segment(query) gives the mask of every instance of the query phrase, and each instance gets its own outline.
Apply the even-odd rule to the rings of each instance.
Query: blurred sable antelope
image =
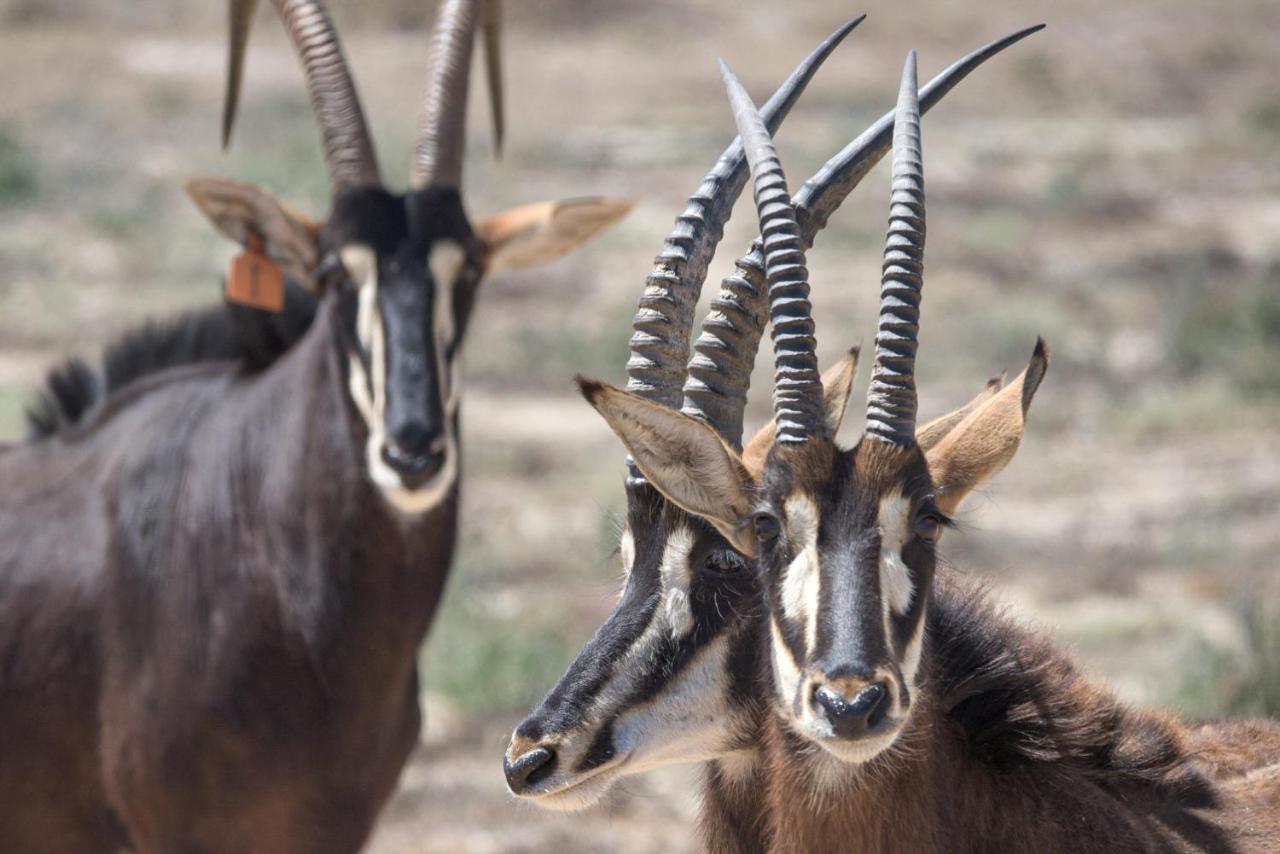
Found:
[[[458,357],[477,285],[487,270],[555,258],[619,216],[625,205],[595,200],[528,207],[471,225],[460,196],[467,75],[479,4],[457,0],[443,2],[432,41],[431,71],[409,192],[401,197],[383,189],[357,96],[328,16],[315,0],[278,0],[277,6],[303,63],[333,185],[333,210],[321,226],[256,189],[229,182],[197,182],[192,194],[221,230],[259,248],[296,283],[317,293],[314,315],[296,343],[262,370],[234,361],[215,312],[130,338],[107,355],[106,387],[50,389],[58,429],[0,453],[0,850],[7,852],[353,852],[360,847],[417,739],[420,723],[416,653],[439,599],[453,551],[458,491]],[[243,27],[233,40],[233,56],[242,55]]]
[[[893,183],[879,325],[864,437],[850,450],[833,441],[853,369],[817,376],[804,250],[810,241],[800,203],[792,201],[765,122],[726,67],[726,81],[751,168],[764,245],[775,356],[775,419],[740,452],[709,420],[594,381],[583,381],[583,391],[623,441],[647,484],[687,515],[667,537],[657,569],[640,582],[640,544],[622,550],[630,573],[622,601],[543,705],[518,727],[506,760],[512,790],[547,806],[586,806],[615,778],[639,765],[713,758],[703,823],[709,850],[932,852],[969,851],[1274,851],[1280,842],[1280,725],[1273,721],[1194,723],[1130,709],[1082,677],[1054,646],[997,611],[980,587],[937,567],[936,544],[966,494],[1007,465],[1022,439],[1026,412],[1048,366],[1048,348],[1038,342],[1027,370],[1006,387],[996,378],[969,405],[917,429],[914,369],[923,270],[924,191],[914,53],[908,57],[895,118]],[[703,565],[690,561],[697,524],[709,524],[737,548],[738,559]]]

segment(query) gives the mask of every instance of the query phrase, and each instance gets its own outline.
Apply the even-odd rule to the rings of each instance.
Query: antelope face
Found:
[[[922,651],[925,612],[935,567],[934,545],[947,519],[935,503],[928,467],[921,449],[865,439],[851,450],[841,450],[828,440],[813,440],[801,446],[775,446],[766,467],[763,494],[754,521],[769,610],[768,628],[777,713],[797,732],[846,762],[866,762],[893,744],[908,719]]]
[[[471,295],[484,267],[480,246],[467,221],[456,193],[422,189],[400,198],[377,188],[339,194],[326,236],[341,262],[343,301],[351,334],[348,344],[349,392],[367,430],[364,453],[370,477],[392,504],[404,512],[422,511],[437,504],[456,479],[458,462],[457,417],[459,394],[458,355]]]
[[[643,480],[627,486],[628,512],[620,548],[626,583],[616,608],[540,705],[515,729],[503,762],[511,792],[549,809],[572,810],[591,806],[620,777],[670,763],[703,761],[748,748],[754,740],[753,676],[757,668],[760,590],[747,562],[715,529],[671,504]]]

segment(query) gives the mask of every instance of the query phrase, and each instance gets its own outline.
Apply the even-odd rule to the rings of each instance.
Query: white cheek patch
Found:
[[[619,551],[622,563],[624,578],[629,577],[635,562],[636,553],[634,536],[628,526],[624,530],[620,539],[619,547]]]
[[[692,631],[694,624],[691,601],[689,596],[692,579],[692,570],[689,560],[694,541],[693,532],[684,526],[672,531],[664,547],[661,569],[663,589],[663,608],[672,637],[680,638]]]
[[[783,708],[790,713],[794,701],[800,691],[801,675],[798,665],[784,639],[776,620],[770,618],[771,644],[771,658],[776,692]]]
[[[911,604],[914,593],[910,572],[902,557],[902,551],[910,535],[910,500],[899,493],[882,499],[879,512],[879,523],[881,547],[880,564],[881,591],[887,606],[896,615],[906,614]]]
[[[817,548],[819,519],[816,505],[809,496],[797,495],[788,499],[784,505],[789,539],[798,547],[798,553],[785,570],[781,592],[781,597],[784,614],[792,621],[804,626],[806,647],[811,650],[815,647],[820,595],[820,561]]]
[[[922,611],[919,621],[905,647],[900,666],[904,682],[908,686],[915,686],[915,678],[919,668],[922,652],[926,621],[926,614]]]

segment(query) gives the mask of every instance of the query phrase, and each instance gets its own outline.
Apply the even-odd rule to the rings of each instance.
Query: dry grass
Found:
[[[1272,73],[1280,7],[1266,0],[1059,4],[1039,0],[1013,7],[872,5],[868,21],[831,60],[779,138],[792,179],[800,180],[892,102],[904,49],[919,47],[924,75],[984,40],[1041,19],[1050,27],[962,84],[924,124],[930,195],[929,293],[921,358],[926,415],[963,402],[995,369],[1019,367],[1042,332],[1056,353],[1019,460],[965,512],[966,531],[948,546],[955,563],[988,572],[1019,608],[1045,622],[1128,697],[1209,712],[1245,707],[1193,696],[1167,673],[1201,669],[1197,649],[1230,655],[1247,683],[1260,641],[1233,603],[1275,567],[1280,487],[1280,231],[1280,109]],[[518,808],[504,796],[498,763],[504,734],[611,606],[610,515],[619,502],[620,449],[570,389],[572,372],[621,377],[627,315],[652,256],[687,194],[732,132],[713,59],[724,54],[759,94],[838,21],[863,9],[830,0],[803,4],[557,0],[513,6],[508,35],[511,140],[501,162],[491,160],[486,122],[474,120],[468,181],[475,214],[545,197],[601,193],[636,197],[634,216],[597,245],[546,270],[504,276],[488,286],[469,341],[466,513],[458,572],[425,656],[432,714],[421,759],[412,766],[371,850],[686,850],[693,784],[683,772],[639,781],[609,809],[571,820]],[[218,173],[262,182],[319,214],[326,185],[297,70],[267,13],[255,34],[242,119],[231,155],[216,150],[223,11],[213,4],[0,1],[0,283],[0,439],[17,435],[25,392],[59,354],[89,351],[140,317],[214,299],[228,251],[180,195],[184,175]],[[348,44],[390,178],[404,179],[424,52],[423,10],[406,0],[332,2],[337,19],[353,28]],[[871,337],[887,177],[882,166],[837,216],[811,258],[822,354]],[[715,276],[751,236],[749,216],[733,220]],[[757,393],[752,412],[762,418],[768,396]]]

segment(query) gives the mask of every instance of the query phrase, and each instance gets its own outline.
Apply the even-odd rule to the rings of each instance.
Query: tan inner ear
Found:
[[[603,383],[579,379],[583,393],[624,443],[644,477],[671,502],[712,524],[738,549],[749,555],[755,552],[754,534],[749,522],[756,482],[735,451],[723,441],[716,431],[698,419]]]
[[[528,204],[507,210],[477,223],[476,231],[486,249],[487,267],[490,272],[502,269],[536,266],[555,260],[588,241],[624,217],[634,205],[630,200],[593,197]]]
[[[943,423],[954,418],[955,423],[925,452],[936,491],[935,501],[944,513],[953,513],[972,490],[1002,470],[1014,456],[1024,434],[1026,413],[1048,366],[1049,354],[1047,345],[1039,341],[1028,368],[1004,389],[991,393],[992,383],[972,402],[962,409],[931,424]]]
[[[827,369],[822,376],[825,416],[827,427],[832,436],[839,432],[851,395],[860,353],[860,347],[854,346],[848,350],[844,357]],[[756,479],[760,477],[776,434],[776,422],[771,420],[743,447],[742,462]]]
[[[266,253],[300,284],[310,288],[314,287],[312,273],[318,265],[322,224],[282,201],[262,188],[224,178],[190,179],[185,186],[188,195],[220,233],[243,247],[248,247],[260,240]]]

